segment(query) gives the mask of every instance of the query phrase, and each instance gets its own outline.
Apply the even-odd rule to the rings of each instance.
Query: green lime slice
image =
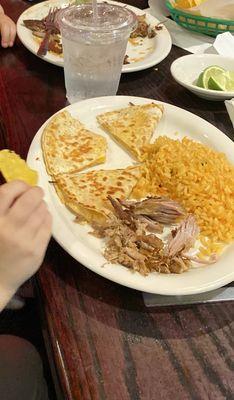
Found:
[[[227,71],[226,73],[228,80],[234,81],[234,71]]]
[[[228,81],[227,79],[226,89],[227,91],[234,92],[234,80],[229,79]]]
[[[226,71],[222,68],[218,66],[210,66],[206,68],[200,75],[197,82],[197,86],[207,89],[209,88],[208,86],[208,82],[211,76],[215,81],[220,74],[224,74]],[[216,88],[215,90],[217,90]],[[219,88],[218,90],[220,90]]]
[[[214,90],[225,91],[234,91],[234,79],[231,79],[232,75],[233,74],[229,74],[229,70],[228,72],[224,74],[224,73],[219,75],[214,78],[215,77],[210,77],[208,83],[208,89]]]
[[[227,71],[226,74],[227,79],[226,90],[229,91],[234,91],[234,71]]]
[[[215,77],[215,78],[211,76],[208,81],[208,89],[222,91],[226,91],[227,83],[227,79],[225,75],[226,74],[221,74]]]

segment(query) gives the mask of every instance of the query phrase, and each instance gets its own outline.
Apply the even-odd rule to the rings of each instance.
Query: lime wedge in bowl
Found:
[[[215,78],[211,76],[208,81],[208,89],[214,90],[225,91],[227,90],[227,78],[225,74],[220,74],[220,75],[215,77]]]
[[[227,73],[227,78],[232,81],[234,81],[234,71],[227,71],[226,75]]]
[[[196,85],[199,87],[207,89],[210,89],[208,84],[209,80],[211,77],[215,80],[219,80],[219,76],[225,74],[226,72],[226,70],[218,66],[209,66],[200,74]],[[213,89],[216,90],[224,90],[222,89]]]
[[[229,91],[234,92],[234,71],[227,71],[226,75],[227,77],[227,83],[226,90]]]
[[[174,61],[173,62],[170,69],[173,77],[177,83],[198,97],[211,101],[223,101],[229,99],[234,98],[234,61],[233,57],[228,57],[215,54],[188,54],[190,55],[183,56]]]
[[[214,90],[225,91],[230,91],[230,92],[234,91],[234,75],[233,71],[226,71],[226,73],[221,73],[221,74],[216,76],[216,77],[211,76],[208,81],[208,89]]]
[[[233,92],[234,92],[234,80],[228,80],[227,82],[226,91]]]

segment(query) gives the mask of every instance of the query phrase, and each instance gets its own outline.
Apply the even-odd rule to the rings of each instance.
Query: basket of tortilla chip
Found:
[[[234,34],[234,18],[230,20],[232,9],[229,7],[234,7],[234,0],[222,0],[222,3],[218,0],[167,0],[166,5],[174,21],[181,26],[189,30],[215,37],[219,34],[229,31]]]

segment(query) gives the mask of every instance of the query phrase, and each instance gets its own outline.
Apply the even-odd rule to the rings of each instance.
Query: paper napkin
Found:
[[[216,50],[218,54],[229,57],[234,57],[234,37],[230,32],[226,32],[217,36],[213,44],[214,49]],[[234,60],[233,62],[233,70],[234,68]]]

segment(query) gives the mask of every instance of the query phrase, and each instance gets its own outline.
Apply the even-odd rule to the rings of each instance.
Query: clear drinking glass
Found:
[[[97,6],[97,12],[98,16],[96,21],[93,14],[92,4],[84,4],[76,6],[70,6],[61,11],[58,16],[58,22],[61,31],[64,57],[64,69],[67,98],[70,103],[89,98],[108,95],[115,95],[117,91],[127,44],[131,31],[136,26],[136,16],[132,11],[120,6],[100,2]]]

